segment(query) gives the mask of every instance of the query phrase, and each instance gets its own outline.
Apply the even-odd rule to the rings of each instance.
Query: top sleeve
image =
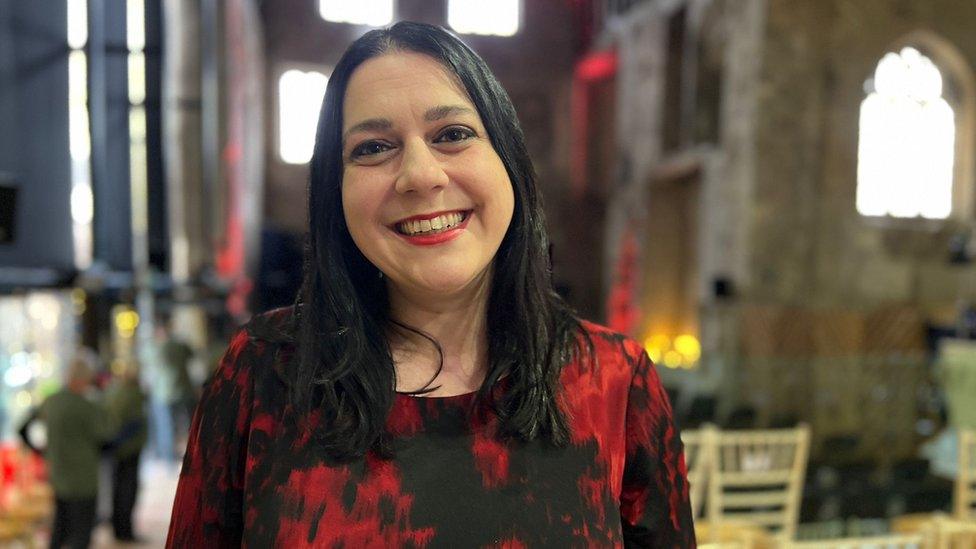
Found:
[[[653,365],[645,352],[641,351],[630,388],[626,416],[626,456],[621,495],[622,528],[626,547],[687,548],[696,546],[690,503],[683,447],[667,396]]]
[[[237,333],[206,386],[192,421],[186,452],[175,499],[166,548],[200,547],[239,547],[242,539],[244,479],[253,390],[251,362],[255,359],[246,329]]]

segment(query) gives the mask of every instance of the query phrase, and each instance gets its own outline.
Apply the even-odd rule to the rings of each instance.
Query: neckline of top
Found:
[[[398,398],[419,399],[433,401],[445,401],[453,399],[458,400],[466,398],[470,398],[477,394],[478,389],[468,392],[451,395],[435,395],[413,394],[397,391],[395,393]]]

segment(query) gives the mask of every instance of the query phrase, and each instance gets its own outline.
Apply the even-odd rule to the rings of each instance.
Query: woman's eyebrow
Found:
[[[352,126],[343,133],[342,142],[345,143],[349,135],[356,132],[385,131],[392,128],[392,123],[389,119],[383,118],[372,118],[360,122]]]
[[[449,116],[467,114],[474,114],[474,110],[464,105],[442,105],[427,110],[424,117],[425,121],[431,122],[439,120]]]
[[[357,123],[352,126],[343,133],[342,140],[344,144],[347,140],[349,135],[357,132],[386,131],[392,128],[392,121],[386,118],[370,118]],[[425,121],[430,122],[436,121],[450,116],[475,114],[475,112],[472,108],[462,105],[443,105],[428,109],[425,113],[424,117]]]

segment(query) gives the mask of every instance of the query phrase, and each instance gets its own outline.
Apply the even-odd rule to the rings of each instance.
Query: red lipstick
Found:
[[[467,214],[471,210],[443,210],[445,211],[433,212],[435,213],[422,214],[401,219],[394,223],[394,226],[404,222],[413,221],[429,220],[440,216],[452,213],[458,213]]]

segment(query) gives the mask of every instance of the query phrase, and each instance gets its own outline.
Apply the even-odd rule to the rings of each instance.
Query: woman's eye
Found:
[[[442,132],[435,140],[435,142],[442,143],[451,143],[458,142],[475,137],[475,133],[471,129],[463,127],[451,127]]]
[[[377,141],[368,141],[355,147],[352,151],[350,155],[352,159],[379,154],[392,148],[391,146],[385,143]]]

